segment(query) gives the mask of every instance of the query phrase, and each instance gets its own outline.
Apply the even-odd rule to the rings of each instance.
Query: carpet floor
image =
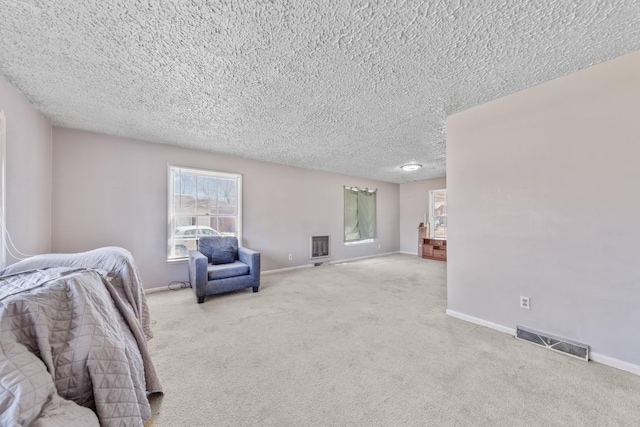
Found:
[[[640,377],[605,365],[581,361],[446,315],[446,263],[399,254],[334,265],[329,265],[262,275],[260,293],[238,292],[208,298],[200,305],[191,289],[151,293],[147,297],[154,326],[152,356],[165,391],[163,396],[151,398],[153,416],[145,426],[440,426],[567,426],[588,425],[607,426],[640,425]]]

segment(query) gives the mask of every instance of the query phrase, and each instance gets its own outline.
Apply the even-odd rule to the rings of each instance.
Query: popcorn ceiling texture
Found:
[[[0,70],[54,125],[128,137],[397,183],[445,176],[445,119],[448,115],[635,50],[640,49],[640,4],[639,0],[437,1],[353,1],[331,0],[312,2],[278,0],[216,1],[83,1],[63,0],[29,1],[1,0],[0,5]],[[426,166],[417,172],[403,172],[398,167],[413,160]]]

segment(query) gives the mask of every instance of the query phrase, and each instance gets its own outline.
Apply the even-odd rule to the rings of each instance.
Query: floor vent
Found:
[[[312,259],[325,258],[329,257],[329,235],[325,236],[311,236],[310,247],[310,258]]]
[[[558,352],[587,361],[589,360],[589,346],[562,338],[556,337],[549,334],[543,333],[519,326],[517,326],[516,333],[516,338],[537,344]]]

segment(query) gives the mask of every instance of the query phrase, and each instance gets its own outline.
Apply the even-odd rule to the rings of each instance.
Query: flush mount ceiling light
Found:
[[[404,171],[414,171],[419,169],[423,166],[420,164],[414,163],[411,163],[400,166],[400,168]]]

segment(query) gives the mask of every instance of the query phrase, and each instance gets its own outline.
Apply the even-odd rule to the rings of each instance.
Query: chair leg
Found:
[[[204,302],[204,298],[206,297],[202,296],[200,297],[198,297],[198,302],[199,304]]]
[[[254,293],[257,293],[259,289],[259,287],[254,287],[252,288]]]

